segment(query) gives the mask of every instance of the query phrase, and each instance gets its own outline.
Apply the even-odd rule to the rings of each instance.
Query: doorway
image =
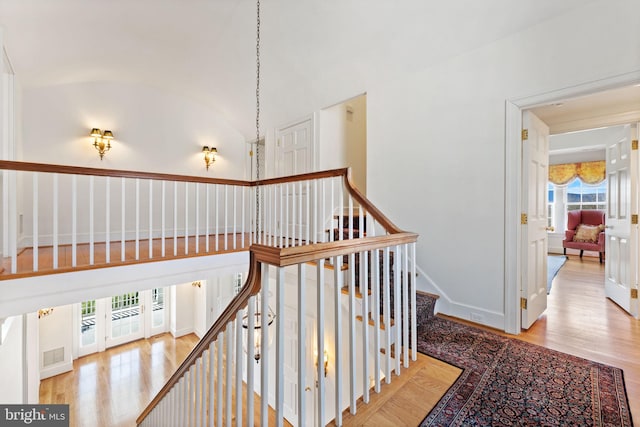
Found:
[[[160,334],[168,330],[168,310],[165,288],[155,288],[150,290],[130,292],[102,299],[83,301],[77,305],[76,318],[78,326],[76,330],[79,335],[78,346],[78,356],[83,356],[146,337]]]
[[[522,200],[522,169],[521,165],[522,149],[521,145],[522,111],[573,99],[579,99],[590,95],[603,93],[611,89],[636,87],[640,81],[640,71],[574,87],[525,98],[506,101],[506,127],[505,150],[506,159],[505,222],[505,332],[518,335],[521,330],[521,320],[522,258],[522,230],[520,225]],[[586,110],[592,115],[587,119],[585,111],[562,124],[567,132],[581,128],[604,126],[637,121],[640,117],[633,117],[633,111],[629,114],[611,112],[612,105],[604,105],[598,110]],[[634,112],[637,116],[637,107]]]

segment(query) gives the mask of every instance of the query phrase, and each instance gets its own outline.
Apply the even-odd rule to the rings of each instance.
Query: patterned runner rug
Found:
[[[621,369],[594,362],[441,318],[435,317],[419,328],[418,351],[464,369],[462,374],[419,426],[511,426],[536,425],[551,426],[555,425],[594,426],[633,426]]]

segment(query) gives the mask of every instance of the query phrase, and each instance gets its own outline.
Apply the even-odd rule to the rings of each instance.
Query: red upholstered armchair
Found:
[[[605,212],[597,210],[575,210],[568,212],[568,217],[567,228],[563,242],[564,253],[566,256],[566,248],[580,249],[580,257],[582,257],[584,250],[595,251],[599,252],[599,259],[602,264],[605,250],[605,237],[604,233],[605,219]]]

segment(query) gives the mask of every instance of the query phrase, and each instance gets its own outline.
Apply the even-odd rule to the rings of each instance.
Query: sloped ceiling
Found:
[[[252,138],[255,118],[255,91],[256,3],[244,0],[0,0],[0,24],[4,28],[5,44],[15,72],[23,87],[106,80],[139,82],[192,97],[219,111],[248,139]],[[262,109],[265,122],[280,124],[366,91],[381,81],[417,72],[439,62],[494,41],[585,4],[585,0],[485,0],[481,1],[385,0],[262,0]]]

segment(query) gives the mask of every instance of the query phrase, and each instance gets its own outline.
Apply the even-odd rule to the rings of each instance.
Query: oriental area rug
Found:
[[[620,369],[566,354],[438,317],[433,317],[421,324],[418,334],[418,351],[461,368],[463,372],[443,397],[422,422],[421,426],[633,426],[622,373]]]

